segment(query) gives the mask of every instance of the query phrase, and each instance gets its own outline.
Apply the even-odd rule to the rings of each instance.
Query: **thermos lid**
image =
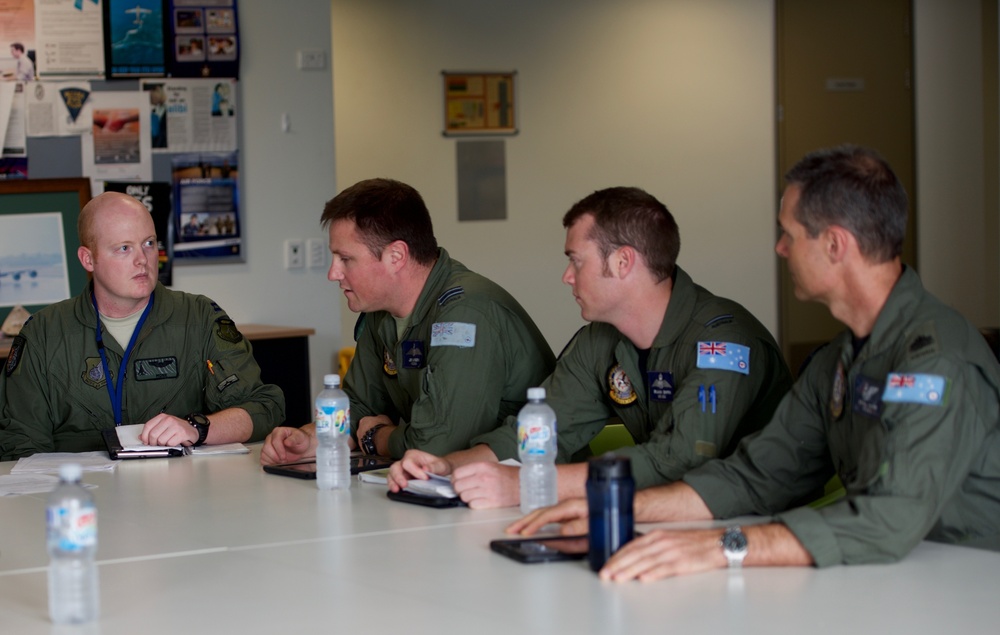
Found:
[[[603,455],[590,458],[588,464],[588,480],[606,480],[626,478],[632,478],[631,466],[629,458],[615,455],[614,453],[609,452]]]

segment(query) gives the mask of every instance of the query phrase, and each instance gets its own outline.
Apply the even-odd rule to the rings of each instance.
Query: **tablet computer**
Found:
[[[521,538],[499,539],[491,541],[490,546],[491,550],[523,563],[534,563],[582,559],[588,555],[589,547],[589,540],[587,535],[577,536],[563,536],[550,536]]]
[[[430,494],[422,494],[404,490],[396,492],[391,491],[387,491],[387,497],[391,500],[408,503],[437,508],[448,508],[466,506],[466,503],[457,496],[452,497]]]
[[[268,473],[304,479],[316,479],[316,462],[314,458],[307,460],[280,464],[264,465],[263,470]],[[384,456],[357,454],[352,453],[351,460],[351,474],[357,474],[361,472],[389,467],[393,463],[393,459]]]

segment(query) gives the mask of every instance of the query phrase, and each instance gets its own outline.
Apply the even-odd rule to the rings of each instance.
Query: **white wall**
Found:
[[[324,202],[334,195],[333,163],[332,81],[329,71],[296,71],[296,48],[318,48],[330,52],[330,0],[296,0],[295,11],[278,2],[243,2],[239,3],[242,44],[240,101],[242,131],[241,200],[246,242],[246,264],[175,267],[174,288],[209,295],[225,308],[237,323],[264,323],[310,327],[317,331],[310,344],[312,392],[319,391],[323,374],[335,368],[332,356],[341,344],[339,303],[336,291],[325,279],[326,270],[285,271],[283,267],[282,246],[286,238],[326,237],[318,223]],[[290,114],[291,130],[287,135],[280,130],[280,119],[283,112]]]
[[[465,264],[500,283],[522,302],[557,352],[583,322],[568,288],[559,282],[564,267],[562,214],[576,201],[599,187],[636,184],[660,198],[676,216],[683,236],[679,264],[714,292],[739,300],[774,331],[776,324],[775,266],[771,250],[774,234],[774,24],[772,0],[623,0],[510,0],[499,4],[459,0],[333,0],[335,130],[338,189],[375,175],[397,178],[420,189],[430,209],[440,243]],[[517,70],[516,94],[519,135],[506,138],[508,221],[456,222],[455,138],[442,138],[442,70]],[[345,340],[353,318],[344,314]]]

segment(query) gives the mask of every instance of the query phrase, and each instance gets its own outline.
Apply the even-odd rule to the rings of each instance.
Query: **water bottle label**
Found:
[[[547,451],[547,447],[552,436],[552,431],[550,427],[546,425],[519,425],[518,430],[519,443],[521,452],[531,455],[544,455]]]
[[[336,434],[347,434],[349,426],[349,409],[341,409],[331,406],[329,407],[320,407],[316,409],[315,423],[317,434],[331,433]]]
[[[72,500],[66,507],[51,507],[47,508],[48,531],[49,541],[63,551],[72,552],[94,547],[97,539],[96,509],[89,505],[83,506]]]

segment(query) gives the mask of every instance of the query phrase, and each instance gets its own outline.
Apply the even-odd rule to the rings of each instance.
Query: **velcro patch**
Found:
[[[134,361],[134,376],[137,381],[145,381],[177,378],[179,374],[177,357],[159,357],[157,358],[142,359]]]
[[[943,376],[928,374],[916,374],[888,373],[885,388],[882,398],[884,402],[905,403],[913,403],[938,406],[943,404],[947,382]]]
[[[224,380],[217,385],[217,388],[220,393],[224,391],[228,387],[233,384],[239,381],[237,375],[233,374],[224,379]]]
[[[216,333],[219,338],[225,341],[235,344],[241,342],[243,337],[232,320],[227,317],[221,317],[216,320]]]
[[[697,346],[697,367],[704,369],[715,369],[736,372],[746,375],[750,372],[749,366],[750,348],[739,344],[727,342],[714,342],[698,341]]]
[[[432,323],[430,347],[441,346],[452,346],[470,348],[475,346],[476,332],[476,324],[454,322]]]
[[[5,370],[6,376],[10,377],[17,368],[23,356],[26,345],[26,338],[20,335],[14,338],[6,361]]]

